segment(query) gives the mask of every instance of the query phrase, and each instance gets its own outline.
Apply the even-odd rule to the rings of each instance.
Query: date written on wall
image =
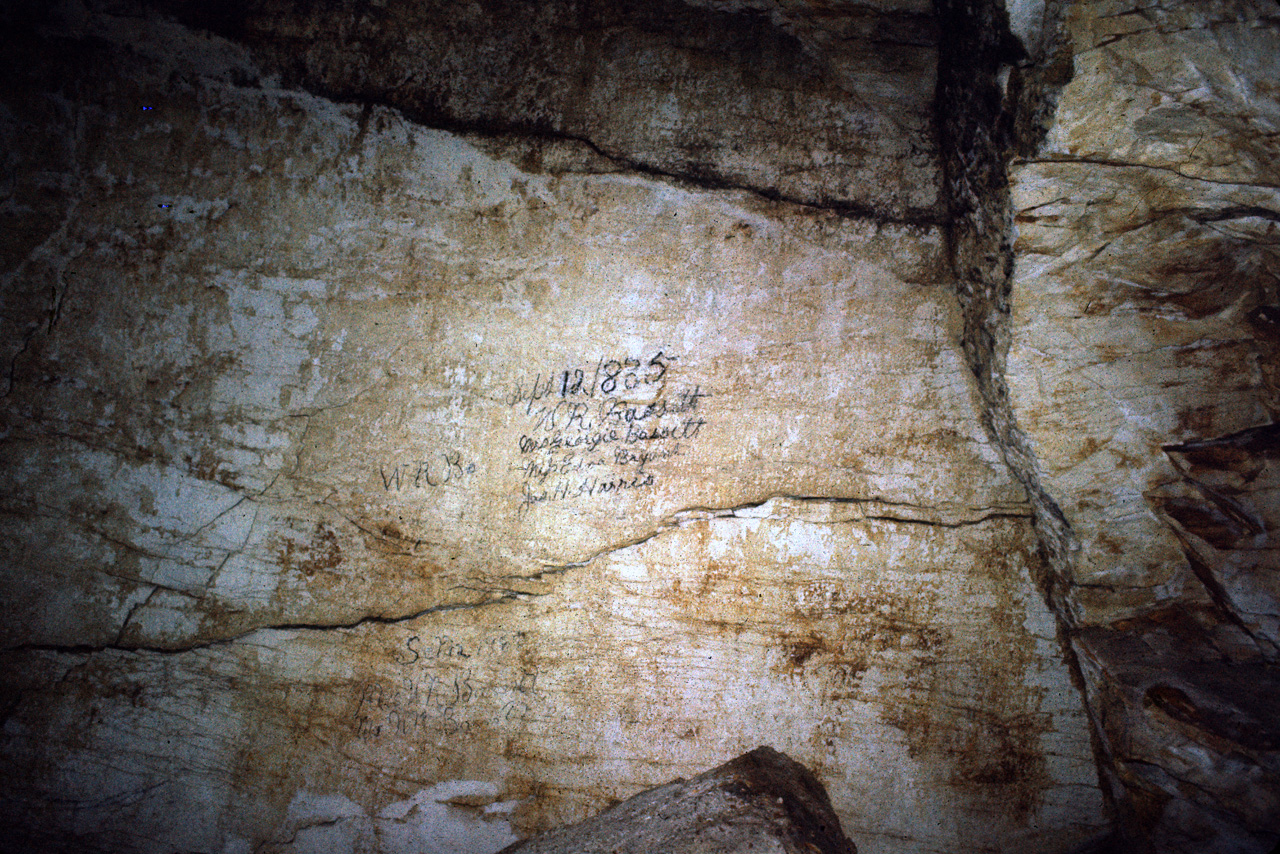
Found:
[[[660,350],[646,358],[626,357],[610,358],[600,357],[593,368],[576,368],[537,374],[531,383],[516,383],[509,397],[508,406],[524,406],[526,415],[532,415],[544,401],[551,402],[568,399],[625,396],[659,387],[664,381],[671,366],[679,357]]]
[[[538,374],[531,383],[516,383],[506,402],[524,416],[524,431],[518,438],[516,463],[511,467],[521,473],[520,512],[528,512],[537,505],[556,502],[611,501],[622,495],[632,495],[652,489],[658,482],[665,462],[688,452],[710,421],[704,402],[712,393],[680,376],[679,358],[667,348],[656,348],[647,355],[597,359],[594,369],[577,368]]]
[[[537,669],[526,665],[503,666],[503,660],[519,654],[526,641],[523,632],[504,632],[492,635],[459,638],[446,634],[409,636],[393,657],[397,672],[389,677],[361,682],[350,722],[357,737],[407,736],[434,731],[449,735],[470,733],[478,727],[499,727],[527,718],[533,709],[541,705]]]

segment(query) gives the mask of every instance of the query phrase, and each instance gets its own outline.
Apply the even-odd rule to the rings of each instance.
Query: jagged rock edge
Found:
[[[1034,517],[1033,525],[1044,557],[1044,569],[1032,573],[1056,625],[1057,638],[1071,681],[1080,693],[1104,801],[1119,834],[1127,835],[1128,809],[1111,748],[1073,640],[1078,621],[1069,596],[1079,542],[1059,504],[1044,488],[1035,454],[1013,411],[1005,378],[1010,334],[1014,225],[1007,165],[1017,156],[1032,158],[1056,109],[1057,94],[1068,81],[1050,67],[1070,51],[1061,0],[1049,0],[1045,7],[1045,47],[1039,59],[1029,56],[1013,34],[1003,0],[933,0],[940,24],[952,37],[941,42],[935,103],[947,217],[944,233],[963,319],[962,347],[977,386],[983,424],[1014,478],[1026,488]],[[1020,85],[1011,92],[999,81],[1011,68],[1019,71]],[[1037,115],[1040,126],[1018,127],[1019,115]]]
[[[629,174],[638,177],[671,182],[678,186],[716,192],[743,192],[770,203],[788,205],[832,213],[840,218],[928,230],[944,227],[946,218],[935,208],[907,208],[895,214],[858,202],[821,201],[791,196],[766,187],[737,182],[712,174],[697,174],[666,169],[611,151],[585,136],[551,128],[518,123],[468,121],[444,114],[433,116],[398,105],[388,98],[346,94],[321,86],[300,85],[290,89],[272,89],[264,85],[261,69],[254,66],[256,76],[251,85],[224,80],[211,81],[237,89],[262,92],[272,91],[304,93],[338,105],[358,108],[366,115],[373,106],[388,110],[414,127],[450,133],[464,139],[471,137],[494,141],[509,139],[568,142],[583,146],[596,155],[620,167],[620,173],[596,173],[589,171],[580,174]],[[156,11],[166,22],[255,56],[254,48],[235,41],[211,29],[192,26],[163,11]],[[560,174],[575,174],[572,170]]]

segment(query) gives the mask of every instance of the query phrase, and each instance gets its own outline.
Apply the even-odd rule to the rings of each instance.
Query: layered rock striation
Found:
[[[1274,843],[1278,798],[1274,690],[1278,608],[1271,576],[1276,256],[1275,10],[1247,4],[1126,9],[1107,5],[723,3],[243,3],[12,3],[4,13],[3,385],[4,541],[3,824],[13,847],[42,851],[427,851],[487,853],[767,742],[811,767],[859,851],[1065,851],[1110,843],[1169,851],[1264,851]]]
[[[1276,10],[1264,4],[1149,6],[1079,3],[1048,7],[1040,27],[1013,49],[987,37],[989,11],[960,5],[955,13],[976,32],[958,67],[987,57],[989,119],[974,122],[968,110],[943,137],[954,214],[952,235],[970,359],[987,401],[987,417],[1015,476],[1027,486],[1049,566],[1041,584],[1061,628],[1068,660],[1085,687],[1103,778],[1112,794],[1124,846],[1154,851],[1267,850],[1275,841],[1277,811],[1274,617],[1280,606],[1267,579],[1272,551],[1275,342],[1267,327],[1277,286],[1276,121]],[[1024,9],[1009,10],[1014,31]],[[977,140],[977,157],[963,143]]]

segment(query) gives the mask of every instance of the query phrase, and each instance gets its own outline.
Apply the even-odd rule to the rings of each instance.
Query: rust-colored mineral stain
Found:
[[[997,600],[975,624],[977,635],[955,635],[942,639],[922,661],[928,665],[909,672],[904,688],[883,695],[883,719],[904,732],[911,756],[950,767],[950,783],[992,803],[994,807],[1025,820],[1041,803],[1044,791],[1052,785],[1040,738],[1054,727],[1050,716],[1040,711],[1043,690],[1025,685],[1025,675],[1037,662],[1036,642],[1019,619],[1011,618],[1020,608],[1005,549],[997,545],[979,566],[987,566],[987,576],[973,575],[968,582],[973,594]],[[954,702],[956,684],[967,684],[977,701],[961,707]]]
[[[792,669],[801,669],[816,653],[827,650],[825,642],[821,637],[812,633],[806,636],[795,637],[785,634],[781,637],[781,645]]]
[[[286,571],[300,572],[308,578],[314,577],[317,573],[331,572],[341,565],[343,556],[336,532],[322,522],[317,522],[307,542],[303,545],[290,538],[283,538],[277,553],[279,566]]]

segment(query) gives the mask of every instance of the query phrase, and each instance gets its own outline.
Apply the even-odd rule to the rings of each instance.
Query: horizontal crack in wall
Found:
[[[411,622],[435,614],[477,608],[549,595],[549,591],[512,586],[512,582],[539,581],[588,566],[603,558],[642,545],[666,533],[688,525],[720,519],[747,518],[807,522],[832,525],[853,524],[864,521],[958,529],[1003,519],[1030,520],[1033,515],[1025,505],[988,508],[965,508],[961,518],[935,518],[942,512],[959,513],[959,508],[939,508],[866,498],[816,496],[774,493],[764,498],[718,508],[692,507],[673,512],[647,533],[599,549],[582,558],[564,563],[546,563],[536,573],[499,575],[491,585],[480,577],[449,588],[479,594],[475,601],[434,605],[395,614],[373,614],[336,622],[288,622],[258,625],[229,636],[169,645],[120,642],[133,618],[164,585],[151,584],[152,590],[144,600],[133,605],[119,629],[116,642],[105,644],[18,644],[1,649],[5,652],[49,652],[63,654],[89,654],[105,651],[166,654],[178,654],[243,641],[256,633],[270,631],[349,631],[368,625],[391,625]],[[778,502],[791,502],[806,510],[822,507],[860,508],[870,511],[842,518],[807,519],[800,513],[790,512]],[[886,508],[915,509],[923,512],[919,516],[880,512]]]
[[[256,79],[236,78],[229,83],[240,89],[260,88],[281,78],[287,86],[333,102],[360,108],[362,134],[373,106],[389,109],[420,127],[497,141],[514,140],[569,143],[578,146],[624,173],[705,190],[743,192],[767,201],[824,211],[846,218],[925,229],[940,228],[945,221],[940,204],[888,206],[855,199],[818,198],[784,191],[774,184],[738,180],[710,159],[690,159],[686,169],[627,153],[594,137],[579,127],[587,118],[569,119],[555,111],[561,107],[542,104],[535,110],[522,102],[489,104],[483,116],[470,116],[451,105],[450,97],[458,97],[444,78],[424,78],[411,68],[398,82],[384,79],[397,59],[370,56],[371,46],[350,33],[326,33],[323,57],[310,56],[318,40],[285,34],[292,27],[317,25],[287,3],[258,3],[223,12],[202,8],[199,3],[150,0],[157,15],[173,15],[195,31],[213,34],[254,57]],[[667,4],[683,14],[737,21],[755,20],[777,40],[795,39],[769,22],[767,16]],[[628,22],[617,27],[644,32],[645,28],[628,17],[647,7],[641,3],[617,13]],[[733,33],[721,33],[714,43],[727,51]],[[656,9],[648,13],[664,26],[676,26]],[[803,73],[793,69],[798,95],[803,96]],[[870,41],[882,49],[896,43],[883,38]],[[537,114],[527,120],[517,115],[525,106]],[[839,87],[846,102],[856,103],[846,87]],[[687,33],[672,32],[673,43],[689,37]],[[802,171],[796,163],[782,173],[788,175]],[[564,85],[583,86],[582,80],[560,80]],[[691,127],[696,127],[698,116],[683,119]],[[899,46],[923,48],[908,39]],[[373,68],[384,59],[389,67],[380,70]],[[926,129],[919,144],[930,145]],[[568,167],[557,174],[574,174],[577,170]],[[98,12],[104,19],[117,17],[108,12]],[[495,90],[508,94],[506,82]],[[823,82],[837,87],[835,79]]]
[[[1059,165],[1148,170],[1166,172],[1191,181],[1222,186],[1239,187],[1256,187],[1262,189],[1280,189],[1280,184],[1252,182],[1228,181],[1189,174],[1173,166],[1115,159],[1083,156],[1055,155],[1047,157],[1029,157],[1019,158],[1020,165]]]
[[[550,574],[560,574],[568,570],[587,566],[602,558],[643,544],[669,531],[691,524],[719,519],[744,518],[807,522],[830,525],[874,521],[955,529],[984,523],[998,519],[1032,519],[1030,508],[1024,505],[994,508],[965,508],[968,514],[960,518],[936,518],[942,514],[957,512],[958,508],[939,508],[870,498],[818,496],[781,493],[772,493],[764,498],[717,508],[698,506],[685,508],[668,515],[652,530],[642,535],[601,548],[578,560],[557,564],[546,563],[538,572],[528,575],[512,575],[503,577],[536,580]],[[775,513],[770,504],[792,502],[806,509],[822,507],[869,508],[873,510],[892,508],[921,510],[921,514],[911,515],[882,512],[868,512],[844,518],[806,519],[801,513],[789,512],[780,505]]]
[[[511,590],[473,602],[437,605],[401,614],[385,615],[379,614],[363,616],[346,622],[324,623],[294,622],[257,626],[231,636],[169,646],[138,644],[22,644],[0,648],[0,652],[22,653],[35,652],[81,655],[110,651],[174,655],[242,642],[259,633],[277,631],[350,631],[369,625],[392,625],[410,622],[433,614],[487,607],[529,596],[541,595]],[[457,589],[471,589],[492,593],[486,588],[462,588]]]

